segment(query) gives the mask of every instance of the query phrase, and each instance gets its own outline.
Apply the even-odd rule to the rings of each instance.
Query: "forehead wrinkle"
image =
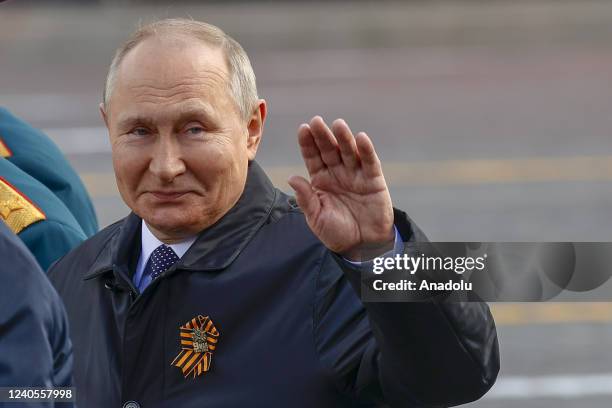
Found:
[[[230,91],[224,76],[214,71],[208,71],[206,75],[202,75],[196,78],[181,78],[166,86],[158,80],[142,78],[135,84],[125,83],[128,92],[136,99],[141,99],[141,97],[166,98],[171,99],[182,94],[191,95],[195,95],[199,94],[202,97],[221,92],[225,96]]]
[[[128,86],[134,88],[148,87],[161,90],[184,86],[207,86],[211,87],[215,86],[224,85],[228,83],[226,74],[216,69],[201,69],[187,75],[183,74],[180,78],[172,78],[177,74],[173,73],[169,74],[165,73],[161,75],[147,77],[142,75],[135,76],[135,84]],[[126,82],[129,84],[131,78],[128,77]]]
[[[195,99],[206,99],[206,94],[202,94],[202,92],[198,92],[191,90],[175,90],[171,93],[164,91],[155,91],[141,92],[133,96],[133,102],[142,103],[153,103],[161,105],[172,104],[179,103],[184,100]]]
[[[120,126],[132,124],[137,122],[141,122],[151,124],[158,122],[163,123],[163,122],[172,121],[176,119],[183,119],[189,116],[203,116],[207,118],[215,118],[215,113],[210,104],[198,97],[195,97],[182,100],[178,105],[173,104],[161,111],[156,110],[151,113],[146,110],[141,110],[131,111],[127,110],[119,114],[118,122]]]
[[[233,108],[232,101],[228,97],[220,98],[212,98],[207,94],[200,91],[186,90],[188,91],[177,91],[172,94],[164,93],[145,93],[134,96],[132,100],[132,108],[137,111],[148,112],[148,106],[152,108],[155,115],[161,115],[163,111],[179,111],[190,110],[188,111],[201,110],[209,118],[215,118],[227,110]]]

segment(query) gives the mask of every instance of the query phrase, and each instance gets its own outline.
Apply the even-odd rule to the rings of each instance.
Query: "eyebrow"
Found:
[[[117,123],[117,127],[121,129],[133,126],[137,124],[151,125],[152,121],[149,117],[145,116],[137,115],[132,116],[126,116],[119,119]]]

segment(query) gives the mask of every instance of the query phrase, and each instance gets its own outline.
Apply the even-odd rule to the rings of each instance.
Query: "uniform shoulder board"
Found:
[[[46,219],[46,215],[21,192],[0,176],[0,217],[16,235],[30,225],[39,221]]]
[[[0,136],[0,157],[4,157],[5,158],[10,157],[12,156],[12,152],[4,142]]]

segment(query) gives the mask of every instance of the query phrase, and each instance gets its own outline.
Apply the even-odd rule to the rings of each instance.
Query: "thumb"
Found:
[[[288,184],[295,190],[297,203],[307,217],[311,217],[318,213],[320,206],[319,198],[309,182],[304,178],[300,176],[291,176],[288,180]]]

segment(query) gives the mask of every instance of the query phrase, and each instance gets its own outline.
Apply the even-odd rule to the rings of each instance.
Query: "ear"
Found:
[[[249,119],[247,127],[248,131],[247,148],[249,161],[255,160],[254,159],[263,134],[264,125],[267,112],[267,108],[266,101],[260,98]]]
[[[104,103],[100,103],[99,106],[99,110],[103,120],[108,130],[109,127],[108,124],[108,118],[107,113],[104,106]]]

